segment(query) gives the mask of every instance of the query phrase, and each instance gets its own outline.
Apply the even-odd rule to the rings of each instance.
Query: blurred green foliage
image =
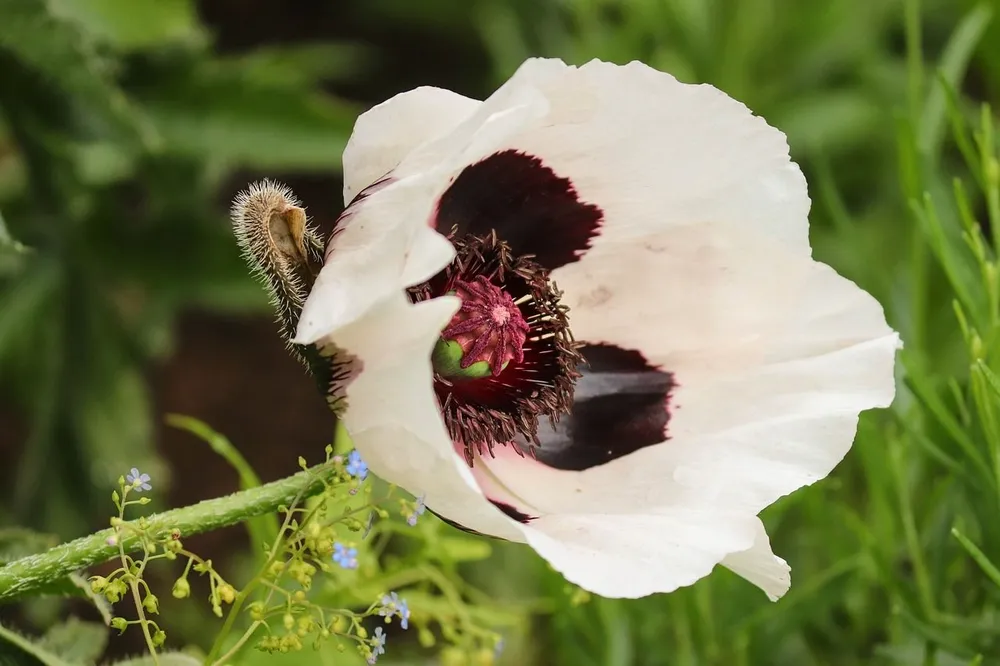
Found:
[[[396,69],[406,67],[432,84],[446,78],[469,81],[462,93],[484,96],[529,55],[560,56],[575,64],[596,57],[622,62],[637,58],[687,81],[716,84],[784,131],[812,186],[815,254],[877,296],[903,338],[900,394],[892,410],[863,416],[855,449],[830,479],[780,502],[765,513],[775,549],[793,566],[793,590],[778,604],[724,570],[677,594],[631,602],[592,599],[579,605],[563,581],[521,548],[505,547],[467,572],[503,598],[542,598],[532,634],[509,637],[506,663],[569,666],[779,665],[804,666],[1000,664],[1000,491],[1000,319],[997,308],[1000,201],[992,112],[979,107],[984,100],[1000,108],[1000,29],[992,3],[954,0],[347,0],[330,4],[371,35],[416,35],[405,59],[359,37],[284,39],[223,53],[198,8],[192,0],[0,0],[0,390],[27,425],[0,519],[73,537],[102,514],[107,491],[122,470],[134,465],[166,477],[152,437],[155,415],[144,371],[152,359],[169,357],[176,316],[195,306],[215,312],[267,313],[264,295],[246,274],[224,216],[232,180],[240,174],[336,174],[355,115],[373,101],[357,90],[397,93]],[[460,47],[443,60],[423,56],[437,38]],[[212,640],[203,622],[182,628],[193,644]],[[237,3],[226,10],[232,26],[248,19]],[[385,663],[411,663],[403,650],[386,655]],[[284,12],[313,11],[290,3]]]
[[[231,310],[264,309],[266,299],[247,275],[217,200],[221,181],[236,168],[334,170],[358,109],[318,91],[316,81],[344,74],[345,64],[355,63],[360,51],[341,44],[294,45],[225,58],[213,55],[207,33],[188,0],[5,0],[0,6],[0,107],[4,113],[0,141],[0,199],[13,236],[33,250],[6,271],[0,302],[0,371],[5,392],[29,416],[30,429],[8,509],[15,523],[45,526],[72,535],[95,514],[94,488],[103,489],[132,464],[158,471],[153,449],[150,401],[142,370],[151,357],[169,352],[172,317],[182,308],[196,306]]]

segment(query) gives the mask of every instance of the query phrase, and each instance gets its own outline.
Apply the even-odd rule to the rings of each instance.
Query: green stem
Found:
[[[288,511],[283,522],[278,531],[278,535],[273,544],[263,565],[255,577],[249,581],[237,595],[219,633],[206,658],[205,663],[215,664],[214,658],[221,650],[224,643],[228,637],[243,605],[256,586],[260,583],[285,543],[287,531],[291,523],[293,512]],[[244,635],[245,639],[255,631],[257,626],[256,621]],[[298,504],[302,497],[297,495],[293,502],[288,504],[289,508]],[[245,641],[241,640],[240,645]]]
[[[142,578],[143,572],[148,561],[149,554],[147,550],[135,574],[127,573],[126,575],[129,579],[129,586],[137,612],[137,617],[153,662],[154,666],[160,665],[153,639],[149,629],[149,624],[145,615],[138,583]],[[124,571],[129,572],[129,564],[127,554],[123,546],[122,532],[119,528],[117,540],[119,558]],[[127,485],[123,487],[121,500],[118,504],[118,519],[124,522],[125,509],[130,503],[127,499],[131,486]],[[147,585],[147,595],[149,594]]]
[[[129,585],[137,611],[138,620],[153,662],[154,666],[159,666],[159,661],[156,648],[154,644],[152,635],[149,629],[149,623],[145,615],[142,604],[142,600],[138,584],[134,579],[129,581]]]
[[[216,661],[207,663],[216,664],[224,664],[230,661],[242,648],[264,622],[258,620],[253,622],[244,634],[230,650],[223,655]]]
[[[210,650],[205,662],[214,666],[217,662],[212,660],[218,655],[227,639],[242,606],[255,588],[257,584],[261,582],[285,545],[287,538],[287,534],[293,519],[293,512],[289,510],[277,532],[276,537],[265,561],[255,577],[249,581],[238,594],[224,622],[223,626]],[[334,442],[334,448],[340,442],[349,441],[349,436],[342,421],[338,421],[335,429]],[[313,507],[299,525],[299,530],[305,527],[323,504],[321,501],[317,506]],[[294,497],[293,501],[286,503],[289,508],[298,505],[300,501],[316,491],[308,493],[304,491]],[[239,642],[241,646],[256,629],[259,625],[255,622]],[[326,450],[329,458],[330,450]]]
[[[904,19],[907,63],[908,85],[908,98],[910,114],[915,128],[921,116],[924,69],[922,44],[921,5],[920,0],[907,0],[904,5]]]
[[[141,530],[149,534],[162,534],[177,528],[183,537],[201,533],[242,522],[249,518],[274,512],[282,505],[289,506],[297,499],[318,494],[324,487],[323,480],[331,467],[331,463],[324,463],[289,477],[224,497],[204,501],[194,505],[155,514],[147,518]],[[109,545],[107,539],[116,533],[109,528],[53,548],[46,552],[19,559],[0,567],[0,603],[36,592],[52,581],[84,568],[113,559],[118,553],[118,545]],[[123,529],[120,533],[121,545],[128,553],[141,548],[140,527],[132,520],[133,529]]]

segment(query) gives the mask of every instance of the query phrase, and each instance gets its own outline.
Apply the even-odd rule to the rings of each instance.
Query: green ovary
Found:
[[[458,341],[439,339],[432,353],[432,366],[436,373],[442,377],[453,380],[467,380],[485,378],[493,373],[489,362],[484,360],[473,363],[466,368],[460,367],[464,352]]]

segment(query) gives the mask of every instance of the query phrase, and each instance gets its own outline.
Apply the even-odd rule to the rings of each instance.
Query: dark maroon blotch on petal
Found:
[[[540,447],[535,449],[535,456],[540,462],[558,469],[580,471],[606,463],[668,439],[667,427],[670,417],[670,395],[676,384],[673,374],[659,369],[648,362],[640,352],[605,344],[583,346],[580,350],[585,362],[579,366],[582,376],[577,382],[575,400],[570,414],[560,420],[555,431],[542,425],[539,429]]]
[[[441,197],[437,209],[436,228],[445,235],[455,228],[459,237],[467,235],[485,237],[495,230],[501,240],[506,241],[515,255],[532,254],[540,265],[550,270],[578,260],[589,247],[603,219],[603,211],[597,206],[580,200],[570,180],[557,174],[537,157],[513,150],[505,150],[489,156],[463,170]]]

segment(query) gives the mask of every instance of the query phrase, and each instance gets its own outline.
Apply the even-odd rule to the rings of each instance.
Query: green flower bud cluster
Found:
[[[343,457],[333,455],[332,447],[327,449],[327,458],[332,471],[327,488],[311,507],[282,507],[278,510],[286,516],[278,542],[280,549],[261,572],[260,579],[269,582],[264,598],[248,605],[248,613],[255,623],[268,625],[267,634],[256,641],[256,648],[267,653],[285,653],[298,651],[307,646],[317,647],[329,638],[359,640],[360,619],[367,616],[320,605],[309,598],[319,574],[336,570],[332,558],[337,543],[349,532],[366,530],[366,523],[356,516],[371,514],[373,507],[367,502],[371,490],[366,485],[364,494],[356,491],[360,488],[358,474],[349,472]],[[324,592],[329,586],[329,581],[324,580]],[[305,460],[300,460],[300,465],[306,466]]]
[[[152,531],[148,520],[143,517],[133,520],[126,520],[126,510],[131,506],[145,506],[151,499],[145,496],[132,499],[131,495],[151,489],[149,475],[140,474],[134,468],[128,478],[119,477],[119,489],[112,493],[112,500],[118,512],[109,520],[114,535],[107,539],[107,545],[118,549],[120,566],[106,576],[96,575],[89,579],[91,590],[113,604],[130,598],[136,609],[137,620],[127,620],[122,617],[113,617],[111,627],[123,633],[132,625],[138,626],[143,634],[149,651],[153,654],[165,644],[167,635],[151,617],[160,614],[160,601],[143,578],[148,565],[158,559],[173,561],[182,558],[188,560],[183,575],[174,582],[171,592],[172,597],[179,599],[187,598],[192,593],[188,577],[192,570],[209,576],[211,589],[209,600],[216,614],[222,616],[221,605],[232,603],[238,594],[212,567],[212,563],[185,549],[178,529]]]
[[[119,568],[90,578],[90,589],[113,603],[129,600],[135,605],[134,620],[115,616],[111,625],[119,632],[141,630],[150,653],[155,655],[165,644],[168,635],[157,624],[162,602],[143,579],[148,565],[159,558],[184,563],[182,574],[173,581],[168,602],[192,597],[192,575],[199,575],[209,583],[208,601],[217,617],[244,611],[252,622],[225,622],[225,628],[250,624],[242,638],[220,635],[208,657],[208,663],[234,663],[226,645],[253,646],[265,652],[288,654],[332,640],[337,651],[355,650],[363,659],[373,663],[386,651],[386,623],[416,632],[420,646],[433,647],[441,636],[456,647],[445,652],[445,658],[457,660],[459,654],[471,666],[492,664],[487,638],[494,634],[474,622],[474,607],[463,600],[461,613],[450,604],[411,609],[397,593],[381,594],[370,605],[356,595],[359,589],[381,588],[387,580],[401,580],[421,586],[421,594],[453,599],[459,585],[454,549],[440,545],[465,538],[450,535],[442,542],[440,522],[430,518],[417,530],[409,529],[426,510],[422,498],[400,501],[393,497],[396,489],[390,486],[386,498],[373,502],[374,484],[369,480],[367,467],[356,451],[342,457],[327,448],[327,463],[318,477],[325,490],[309,499],[278,508],[282,520],[275,542],[263,545],[266,556],[259,571],[240,592],[219,574],[212,563],[185,548],[180,531],[140,517],[126,519],[126,508],[148,502],[134,497],[151,479],[132,470],[137,481],[123,479],[112,498],[119,512],[111,519],[112,535],[106,542],[119,553]],[[391,555],[381,555],[384,544],[397,537],[411,542],[404,549],[390,548]]]

